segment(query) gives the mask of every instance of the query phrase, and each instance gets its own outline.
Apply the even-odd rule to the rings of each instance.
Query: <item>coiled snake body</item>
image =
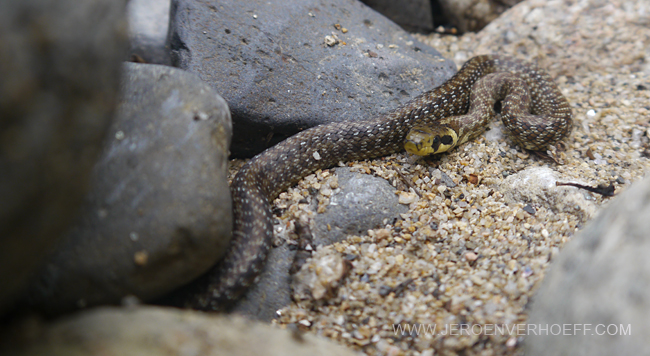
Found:
[[[303,177],[317,170],[334,166],[339,162],[368,159],[403,151],[406,136],[411,128],[432,125],[456,136],[455,146],[477,135],[484,129],[486,118],[459,116],[467,114],[470,104],[470,94],[474,103],[472,108],[481,106],[492,112],[493,102],[480,104],[487,96],[502,100],[502,118],[512,138],[527,149],[542,150],[566,136],[571,126],[571,110],[567,101],[546,72],[531,64],[507,57],[485,55],[472,58],[451,78],[439,87],[424,93],[394,110],[365,121],[336,122],[307,129],[266,150],[252,159],[238,173],[231,184],[234,218],[234,229],[230,250],[208,278],[207,292],[197,296],[192,302],[193,307],[201,309],[218,309],[238,298],[255,279],[261,270],[271,245],[273,230],[271,203],[278,195]],[[479,83],[479,79],[491,74],[495,73]],[[503,99],[504,91],[512,95]],[[524,112],[528,107],[533,116]],[[471,94],[471,88],[476,85],[476,91]],[[529,104],[524,103],[529,92]],[[521,120],[517,115],[523,115],[528,117]],[[517,75],[513,82],[511,72]]]

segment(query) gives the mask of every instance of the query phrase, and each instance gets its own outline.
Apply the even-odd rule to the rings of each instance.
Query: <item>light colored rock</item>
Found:
[[[137,61],[143,60],[147,63],[170,65],[171,61],[169,52],[169,48],[166,43],[169,23],[170,0],[130,0],[127,5],[127,10],[129,22],[129,35],[131,60]]]
[[[646,178],[619,196],[570,242],[566,246],[552,266],[534,300],[530,314],[529,327],[536,327],[537,334],[529,332],[525,342],[526,355],[638,355],[647,354],[650,344],[650,319],[650,258],[650,240],[647,235],[650,230],[650,179]],[[567,333],[556,334],[566,324],[571,328]],[[541,328],[548,328],[547,332],[540,332]]]
[[[14,328],[14,335],[4,335],[6,341],[12,336],[23,341],[18,343],[14,342],[11,348],[3,350],[2,354],[8,356],[46,355],[57,356],[97,355],[106,356],[139,355],[182,355],[186,356],[201,355],[205,356],[284,355],[295,356],[356,355],[353,352],[322,338],[296,331],[292,332],[260,323],[248,321],[240,317],[226,317],[218,315],[170,308],[148,307],[110,308],[106,307],[88,311],[39,327],[27,329]]]
[[[529,203],[535,206],[542,206],[553,211],[570,213],[579,215],[585,218],[591,217],[596,212],[596,207],[592,200],[587,199],[592,193],[573,187],[561,186],[556,186],[556,181],[567,182],[568,178],[564,180],[559,178],[559,174],[550,168],[546,167],[531,167],[509,176],[499,185],[499,189],[506,199],[512,203]],[[587,183],[581,182],[576,182],[581,184],[588,185]]]

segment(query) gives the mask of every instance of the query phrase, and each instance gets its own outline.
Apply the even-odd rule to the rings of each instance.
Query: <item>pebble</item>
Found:
[[[416,201],[417,199],[417,195],[414,193],[400,192],[399,197],[399,203],[402,204],[408,205]]]

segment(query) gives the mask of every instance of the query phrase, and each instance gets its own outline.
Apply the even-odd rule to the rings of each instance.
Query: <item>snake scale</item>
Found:
[[[486,97],[503,95],[504,87],[514,95],[502,101],[502,118],[510,137],[527,149],[542,150],[566,136],[571,128],[571,108],[548,73],[532,64],[513,58],[491,55],[473,57],[451,78],[441,85],[418,96],[394,110],[367,120],[335,122],[314,127],[301,132],[268,149],[247,162],[236,175],[231,185],[234,219],[233,236],[230,248],[223,260],[209,273],[205,291],[195,296],[191,303],[192,307],[200,309],[220,309],[236,300],[253,283],[263,267],[273,237],[273,217],[270,204],[278,195],[303,177],[319,169],[329,168],[341,162],[374,158],[403,151],[406,134],[415,126],[442,124],[446,131],[451,126],[460,143],[462,136],[466,140],[478,135],[484,128],[486,120],[460,116],[467,114],[470,107],[470,98],[477,103],[471,106],[483,106],[492,112],[492,103],[479,104]],[[511,81],[512,73],[517,76]],[[518,115],[527,117],[519,120]],[[521,110],[528,110],[532,115]]]

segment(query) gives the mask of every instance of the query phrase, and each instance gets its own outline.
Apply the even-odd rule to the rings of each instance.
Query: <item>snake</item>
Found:
[[[421,94],[393,110],[367,119],[333,122],[309,128],[290,137],[252,158],[236,174],[231,184],[231,192],[233,207],[233,233],[230,246],[224,258],[209,271],[201,292],[196,294],[189,303],[194,309],[223,310],[224,306],[232,305],[258,279],[270,250],[273,236],[273,215],[270,204],[282,192],[316,170],[329,168],[341,162],[370,159],[397,153],[404,150],[421,155],[444,152],[478,136],[499,110],[508,135],[526,150],[544,150],[568,135],[572,124],[572,112],[569,104],[548,73],[533,63],[505,56],[493,55],[481,55],[469,59],[456,74],[439,86]]]

